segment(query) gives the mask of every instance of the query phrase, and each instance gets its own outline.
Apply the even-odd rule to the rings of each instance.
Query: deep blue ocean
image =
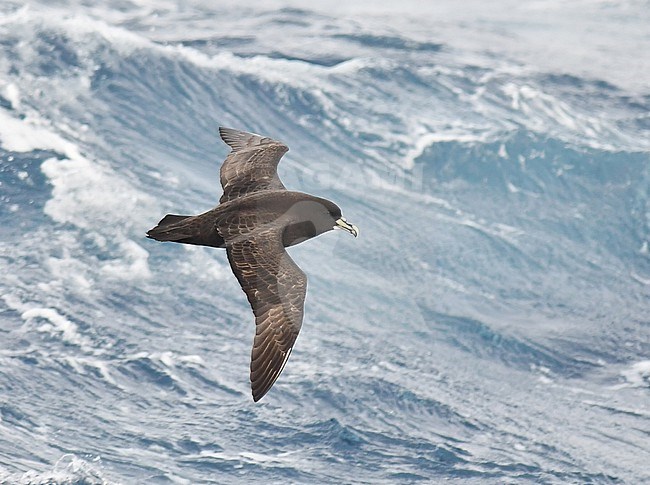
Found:
[[[29,1],[0,0],[0,484],[184,484],[636,484],[650,483],[650,5],[647,0],[582,0],[393,2],[215,2],[204,0]],[[282,377],[261,402],[252,402],[248,365],[255,326],[250,308],[221,250],[154,242],[144,235],[165,213],[196,214],[214,207],[220,198],[219,167],[229,150],[217,135],[221,125],[272,136],[291,147],[279,167],[285,186],[334,200],[362,233],[357,240],[337,230],[288,250],[309,277],[304,325]]]

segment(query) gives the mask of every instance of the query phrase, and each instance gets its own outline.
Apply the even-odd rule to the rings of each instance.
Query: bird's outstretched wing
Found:
[[[286,189],[277,175],[277,165],[284,154],[288,151],[288,147],[282,143],[267,137],[228,128],[219,127],[220,135],[224,142],[230,146],[232,150],[225,160],[221,167],[220,174],[221,183],[224,192],[219,202],[223,203],[244,195],[264,190],[282,190]]]
[[[250,375],[253,398],[256,402],[265,395],[280,375],[288,359],[302,324],[307,278],[303,272],[289,256],[283,247],[281,229],[270,229],[260,232],[251,238],[234,242],[227,247],[228,258],[232,269],[247,297],[255,314],[256,332],[251,357]]]

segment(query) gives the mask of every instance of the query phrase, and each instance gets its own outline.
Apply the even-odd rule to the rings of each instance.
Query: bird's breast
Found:
[[[312,221],[301,221],[303,222],[291,223],[286,226],[283,232],[283,242],[284,248],[298,244],[316,236],[317,232],[315,225]]]

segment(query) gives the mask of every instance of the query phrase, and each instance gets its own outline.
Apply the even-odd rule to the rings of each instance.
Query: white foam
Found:
[[[114,378],[113,378],[109,369],[109,363],[103,360],[92,357],[82,356],[75,356],[69,355],[64,358],[64,361],[78,373],[82,375],[86,374],[85,367],[91,367],[97,369],[104,380],[112,385],[117,387],[118,385]]]
[[[181,362],[193,364],[198,365],[204,365],[205,363],[204,359],[201,356],[197,355],[192,354],[188,355],[183,355],[178,358]]]
[[[650,360],[644,360],[646,361],[641,361],[634,364],[629,368],[620,373],[624,377],[631,387],[650,387]]]
[[[14,24],[21,21],[27,17],[30,10],[29,5],[24,5],[24,6],[14,11],[4,14],[0,14],[0,25]]]
[[[86,338],[79,334],[77,325],[72,322],[52,308],[33,308],[22,312],[21,317],[27,322],[40,318],[48,321],[50,323],[44,323],[37,328],[37,331],[49,333],[52,335],[61,335],[63,340],[71,344],[79,346],[85,349],[92,348],[91,342]]]
[[[212,250],[195,246],[185,245],[183,248],[186,254],[182,261],[178,261],[178,273],[185,275],[191,275],[198,279],[212,282],[215,281],[231,281],[232,273],[225,258],[220,258]],[[197,273],[196,268],[201,268],[201,271]]]
[[[504,241],[514,246],[517,246],[517,238],[525,233],[524,231],[509,225],[501,223],[493,223],[489,224],[482,220],[477,221],[466,215],[462,217],[451,217],[441,214],[435,215],[440,219],[453,223],[459,224],[476,230],[482,233],[499,238]]]
[[[107,41],[122,55],[129,55],[140,49],[146,49],[153,52],[157,52],[166,57],[172,56],[183,59],[201,68],[220,70],[251,74],[269,81],[298,86],[311,86],[326,72],[332,68],[298,60],[277,59],[262,55],[243,58],[226,51],[213,55],[208,55],[193,48],[177,44],[167,45],[153,41],[144,35],[110,23],[96,16],[87,15],[78,11],[62,17],[59,9],[39,5],[14,18],[14,22],[29,24],[46,22],[48,26],[60,29],[78,40],[81,44],[88,43],[93,36],[100,35]],[[353,69],[358,65],[353,63],[346,69]],[[110,10],[106,13],[115,13]]]
[[[0,108],[0,145],[9,151],[26,152],[40,149],[53,151],[61,155],[63,159],[53,157],[42,163],[41,168],[52,184],[52,198],[45,203],[44,212],[56,222],[71,224],[99,237],[104,231],[117,246],[118,254],[110,261],[103,264],[102,268],[107,275],[126,279],[149,278],[148,253],[128,237],[129,232],[137,230],[139,237],[147,214],[156,211],[153,199],[147,194],[135,188],[127,179],[117,174],[105,163],[99,160],[92,160],[82,154],[78,145],[73,141],[78,134],[63,122],[59,128],[65,132],[67,138],[56,132],[52,124],[35,112],[30,112],[20,118]],[[87,263],[79,262],[71,247],[78,246],[75,240],[72,245],[64,245],[64,256],[60,258],[48,258],[48,267],[61,279],[72,280],[81,289],[89,290],[93,282],[87,274]],[[57,23],[45,13],[21,9],[14,21],[29,24],[39,19]],[[81,17],[72,17],[60,21],[73,31],[94,32],[104,24],[89,26],[82,21]],[[17,87],[10,83],[2,90],[15,108],[20,105],[20,94]],[[118,28],[112,29],[107,27],[101,32],[116,42],[122,30]],[[133,43],[134,39],[128,36],[128,42]]]
[[[52,157],[42,164],[42,171],[50,180],[53,186],[53,197],[46,203],[45,212],[57,222],[70,223],[82,228],[93,227],[103,224],[118,225],[120,220],[127,226],[136,210],[144,204],[151,204],[150,196],[138,192],[125,181],[112,173],[107,167],[100,163],[91,161],[79,155],[60,160]]]
[[[451,211],[457,210],[447,201],[431,195],[422,191],[414,191],[412,187],[408,187],[410,181],[405,178],[395,181],[400,183],[394,183],[386,180],[373,171],[369,171],[364,174],[366,187],[368,186],[401,195],[416,199],[421,202],[428,205],[436,205]]]
[[[20,93],[18,88],[16,84],[11,82],[4,86],[3,90],[3,94],[6,99],[11,103],[11,107],[16,110],[19,110],[21,105]]]
[[[198,355],[180,355],[170,351],[165,352],[152,354],[152,357],[157,358],[167,367],[174,367],[179,365],[179,363],[187,363],[191,364],[202,365],[206,362]]]
[[[19,147],[14,139],[10,144],[13,148],[32,150],[37,148],[54,150],[65,155],[65,159],[51,158],[42,163],[41,168],[52,184],[52,196],[45,204],[44,212],[56,222],[69,224],[90,231],[98,242],[104,237],[102,233],[106,233],[116,245],[118,253],[113,259],[102,264],[102,271],[108,276],[125,279],[149,278],[148,252],[138,244],[129,238],[128,234],[145,226],[146,214],[157,211],[152,197],[132,186],[126,179],[115,173],[104,162],[91,160],[81,155],[76,145],[51,132],[40,127],[35,127],[26,122],[12,124],[21,137]],[[51,267],[62,271],[63,266],[77,265],[74,257],[50,258]],[[74,271],[80,287],[90,288],[90,283],[82,271]]]
[[[80,157],[79,151],[75,145],[52,132],[44,121],[38,118],[28,117],[21,119],[12,116],[5,111],[0,109],[0,144],[6,149],[10,151],[21,152],[28,152],[38,149],[53,150],[72,158]]]
[[[507,188],[509,192],[513,193],[517,193],[521,191],[520,189],[510,182],[507,182]]]
[[[96,456],[90,459],[85,459],[73,454],[65,454],[55,463],[52,471],[43,472],[39,472],[32,470],[19,474],[11,474],[0,472],[0,479],[1,483],[12,483],[18,485],[47,484],[54,483],[58,484],[79,483],[90,483],[102,485],[117,485],[121,482],[108,481],[103,475],[100,457]]]
[[[645,278],[639,275],[635,272],[631,270],[630,275],[630,276],[636,281],[644,285],[646,285],[650,286],[650,278]]]
[[[7,24],[17,25],[21,24],[29,26],[46,24],[51,27],[58,28],[70,35],[75,36],[83,42],[89,40],[83,36],[94,35],[98,33],[112,44],[121,54],[128,54],[141,47],[147,47],[153,44],[149,39],[126,29],[112,25],[99,18],[84,14],[77,10],[76,12],[71,10],[63,14],[59,8],[41,4],[31,4],[8,15],[0,16],[0,25]],[[109,16],[111,9],[102,11],[102,16]]]
[[[236,454],[224,452],[205,451],[201,451],[198,456],[205,457],[209,457],[226,461],[241,461],[245,463],[253,464],[270,467],[292,463],[296,460],[291,456],[297,453],[295,451],[283,452],[274,455],[243,451]]]
[[[511,107],[515,112],[514,117],[519,122],[532,129],[550,133],[563,138],[572,137],[589,146],[599,149],[612,151],[617,149],[610,139],[620,139],[624,136],[616,126],[608,122],[608,118],[602,114],[589,114],[565,102],[560,96],[548,93],[539,88],[524,83],[520,85],[510,81],[499,88],[507,96],[511,98]],[[648,148],[647,140],[629,140],[625,142],[631,142],[639,147]],[[488,111],[495,110],[491,104],[486,104],[484,108]],[[518,111],[522,116],[516,115]]]
[[[645,255],[650,254],[650,251],[648,241],[644,241],[642,244],[640,249],[639,250],[640,253]]]
[[[171,53],[188,61],[199,67],[219,70],[223,70],[254,75],[272,82],[296,86],[313,86],[312,82],[316,71],[324,72],[327,68],[295,60],[275,59],[260,55],[247,58],[242,58],[229,52],[225,52],[210,56],[190,47],[175,45],[163,47],[167,54]],[[310,83],[304,83],[308,78]]]
[[[474,143],[483,142],[487,139],[485,135],[478,135],[470,133],[463,133],[456,130],[449,132],[431,133],[427,133],[419,135],[408,151],[404,156],[402,162],[403,167],[410,170],[415,165],[415,161],[423,154],[426,149],[432,146],[436,143],[445,142]]]
[[[94,280],[94,276],[85,263],[72,255],[69,247],[65,245],[65,242],[61,240],[62,257],[49,257],[46,261],[46,266],[59,285],[62,283],[69,287],[73,286],[82,292],[87,293],[93,289]],[[49,282],[50,287],[54,287],[55,283]],[[67,237],[62,237],[64,241]]]
[[[119,246],[124,257],[104,263],[101,270],[107,275],[124,279],[136,279],[140,278],[145,279],[150,277],[151,273],[148,264],[149,253],[142,246],[131,240],[119,241]]]
[[[205,362],[203,358],[198,355],[191,354],[187,355],[183,355],[170,351],[165,351],[161,352],[155,352],[151,353],[147,352],[139,352],[128,357],[127,361],[145,359],[156,360],[160,362],[165,366],[169,368],[173,368],[184,363],[198,365],[204,365]]]
[[[27,310],[28,306],[24,304],[20,298],[12,293],[7,293],[1,296],[8,308],[9,308],[18,312],[23,312]]]
[[[68,356],[63,360],[69,365],[79,374],[82,375],[86,374],[83,364],[78,357]]]

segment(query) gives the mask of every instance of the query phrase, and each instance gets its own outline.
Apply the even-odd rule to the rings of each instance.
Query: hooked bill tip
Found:
[[[337,228],[345,230],[351,234],[355,237],[358,237],[359,233],[359,230],[357,226],[353,224],[348,223],[345,219],[345,218],[342,217],[338,219],[335,222],[334,228],[336,229]]]

